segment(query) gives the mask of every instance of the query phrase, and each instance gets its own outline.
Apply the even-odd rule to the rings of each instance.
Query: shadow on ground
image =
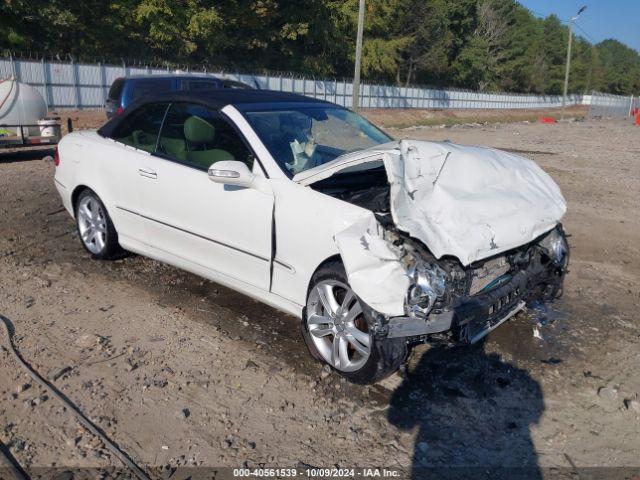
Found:
[[[54,148],[36,148],[38,149],[10,150],[4,151],[0,149],[0,163],[9,163],[43,159],[43,158],[54,155]]]
[[[530,427],[537,423],[544,409],[542,392],[538,383],[525,371],[503,360],[499,355],[486,353],[483,342],[472,347],[456,347],[434,346],[425,352],[392,395],[388,417],[389,423],[403,430],[417,429],[412,464],[411,478],[481,478],[538,479],[543,478],[538,467],[537,456],[530,434]]]

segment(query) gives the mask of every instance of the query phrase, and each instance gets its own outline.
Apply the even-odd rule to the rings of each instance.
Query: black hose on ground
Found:
[[[18,463],[13,457],[6,446],[0,441],[0,477],[4,478],[5,474],[8,479],[17,480],[27,480],[28,478]]]
[[[8,350],[33,380],[66,406],[71,412],[79,423],[102,441],[106,448],[110,451],[141,480],[150,480],[146,473],[131,460],[128,455],[124,452],[104,434],[104,432],[86,417],[79,408],[54,386],[39,375],[21,356],[17,350],[13,342],[13,336],[15,331],[12,323],[8,318],[0,314],[0,319],[5,331],[5,338],[3,342]]]

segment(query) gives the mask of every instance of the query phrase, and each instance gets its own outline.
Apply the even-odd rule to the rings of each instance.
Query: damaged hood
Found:
[[[551,229],[560,221],[566,210],[566,204],[558,186],[540,167],[531,160],[496,149],[457,145],[452,143],[403,140],[345,155],[325,164],[297,174],[293,179],[303,185],[309,185],[343,171],[354,171],[384,164],[390,186],[390,207],[393,220],[398,228],[424,243],[437,258],[447,255],[457,257],[464,266],[530,242]]]

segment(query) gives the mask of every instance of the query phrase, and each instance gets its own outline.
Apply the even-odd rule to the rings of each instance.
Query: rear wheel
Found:
[[[75,214],[78,233],[84,248],[96,259],[110,259],[121,253],[122,251],[118,243],[117,233],[103,203],[93,191],[86,189],[79,196],[77,200]]]
[[[303,335],[311,354],[354,383],[366,384],[375,382],[395,372],[403,363],[407,355],[406,342],[402,339],[392,339],[376,337],[371,329],[372,323],[366,307],[349,286],[343,266],[338,262],[333,262],[320,268],[312,278],[302,325]]]

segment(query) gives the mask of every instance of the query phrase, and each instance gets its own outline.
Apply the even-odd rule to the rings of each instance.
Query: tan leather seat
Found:
[[[186,154],[186,160],[208,169],[212,163],[222,160],[234,160],[233,155],[225,150],[210,147],[214,145],[216,131],[214,126],[200,117],[196,116],[191,116],[185,121],[184,128],[184,133],[188,148]]]

